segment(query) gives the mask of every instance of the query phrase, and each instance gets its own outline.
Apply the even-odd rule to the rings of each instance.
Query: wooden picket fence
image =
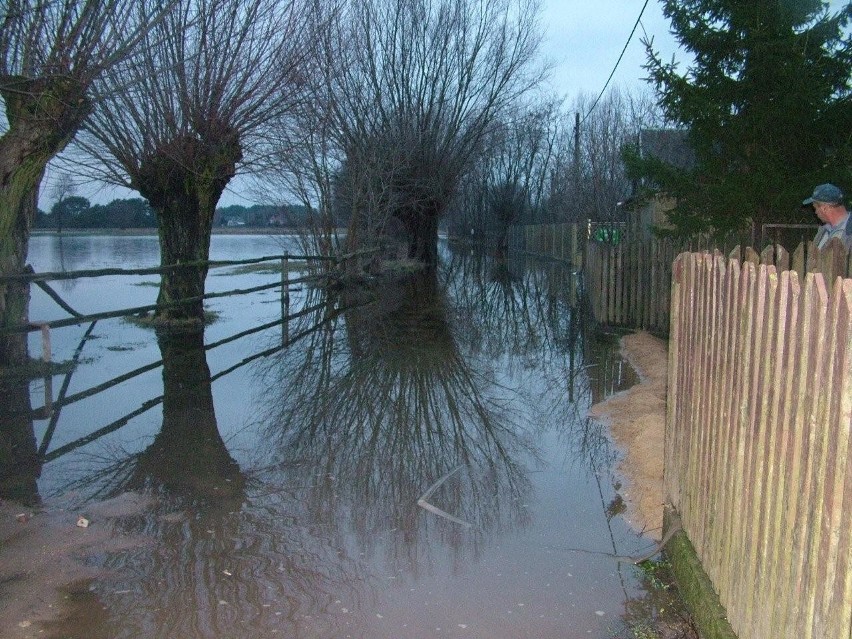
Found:
[[[583,224],[575,222],[566,223],[521,225],[511,227],[509,231],[509,246],[510,250],[522,252],[541,257],[546,257],[566,261],[577,267],[582,266],[582,258],[585,246],[587,231]]]
[[[588,241],[585,273],[586,288],[594,317],[599,324],[645,329],[660,333],[668,333],[670,300],[671,266],[681,247],[670,241],[654,239],[643,241],[626,240],[615,245]]]
[[[849,639],[852,634],[852,456],[848,442],[852,425],[852,278],[828,281],[819,273],[800,274],[711,254],[683,253],[673,263],[665,465],[666,500],[679,512],[684,528],[720,598],[734,632],[741,638]]]
[[[589,298],[596,321],[603,325],[642,329],[664,334],[668,333],[670,320],[670,286],[673,261],[678,254],[684,251],[714,248],[711,242],[682,243],[669,239],[637,237],[633,235],[616,244],[588,241],[586,253],[586,281]],[[822,272],[830,281],[837,276],[849,277],[852,272],[852,252],[847,251],[838,239],[822,250],[816,250],[812,242],[802,242],[791,254],[779,245],[771,245],[759,253],[751,248],[738,245],[722,249],[727,256],[741,261],[775,266],[778,271],[795,270],[802,279],[807,272]]]

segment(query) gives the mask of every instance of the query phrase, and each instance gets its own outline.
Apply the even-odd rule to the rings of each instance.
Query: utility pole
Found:
[[[575,113],[574,136],[573,171],[574,195],[575,206],[579,215],[580,208],[580,159],[580,112]]]

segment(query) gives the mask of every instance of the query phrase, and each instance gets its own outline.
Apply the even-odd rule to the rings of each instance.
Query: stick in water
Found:
[[[427,489],[417,501],[418,506],[432,513],[468,528],[472,526],[470,523],[455,517],[429,503],[427,500],[443,483],[459,470],[463,468],[463,465],[459,465],[443,476]]]

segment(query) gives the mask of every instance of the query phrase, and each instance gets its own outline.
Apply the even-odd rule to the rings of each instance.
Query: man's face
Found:
[[[820,220],[824,223],[829,222],[825,215],[827,208],[827,204],[822,202],[814,201],[813,206],[815,213]]]

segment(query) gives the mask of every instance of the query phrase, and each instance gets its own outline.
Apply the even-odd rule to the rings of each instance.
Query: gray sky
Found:
[[[544,53],[554,64],[551,85],[558,94],[568,97],[569,101],[580,94],[591,94],[595,97],[601,92],[621,53],[644,4],[644,0],[543,0],[542,26],[545,32]],[[675,39],[670,35],[668,21],[663,17],[659,0],[649,0],[638,26],[610,83],[630,90],[649,86],[640,80],[646,75],[641,65],[647,60],[641,42],[644,33],[654,38],[655,46],[667,60],[677,48]]]
[[[619,57],[642,10],[644,0],[543,0],[541,23],[544,34],[542,53],[553,65],[550,86],[555,93],[566,98],[568,104],[581,94],[588,94],[595,98],[602,90]],[[667,60],[674,54],[683,67],[686,57],[670,33],[668,20],[663,17],[660,0],[649,0],[639,25],[629,43],[609,85],[635,91],[650,86],[641,79],[646,75],[642,65],[647,60],[641,40],[644,35],[653,37],[655,48]],[[139,197],[136,193],[107,187],[99,191],[81,187],[79,194],[99,203],[105,203],[116,197]],[[240,195],[240,179],[236,178],[222,197],[219,205],[241,204],[247,206],[254,203]],[[52,206],[50,171],[42,185],[40,204],[45,210]],[[847,0],[829,0],[830,7],[834,12],[844,6]]]

